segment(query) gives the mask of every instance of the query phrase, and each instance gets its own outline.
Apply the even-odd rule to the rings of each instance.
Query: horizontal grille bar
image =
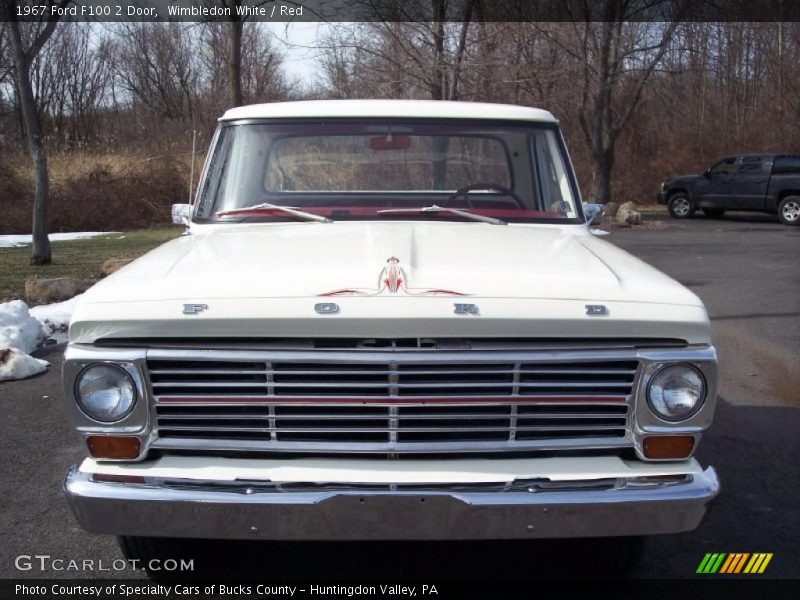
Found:
[[[172,415],[168,413],[160,417],[159,421],[162,425],[171,423],[173,419],[181,421],[216,421],[243,420],[243,415],[217,414],[180,414]],[[508,418],[509,414],[499,414],[491,413],[482,415],[453,413],[455,414],[427,415],[420,414],[412,415],[414,419],[423,420],[431,420],[450,419],[457,420],[490,419]],[[608,414],[586,413],[588,414],[537,414],[535,418],[540,419],[608,419]],[[375,415],[330,415],[320,414],[313,417],[319,421],[332,421],[349,420],[358,421],[375,419]],[[286,422],[306,420],[308,417],[301,415],[280,416],[280,420]],[[246,414],[245,418],[256,420],[269,418],[268,414],[250,416]],[[159,410],[159,415],[164,414]]]
[[[356,405],[366,404],[371,405],[423,405],[432,403],[441,404],[500,404],[512,401],[534,405],[569,405],[589,402],[593,405],[627,405],[626,396],[620,395],[558,395],[541,394],[511,397],[482,395],[470,396],[451,395],[394,397],[384,396],[304,396],[279,396],[280,403],[288,403],[318,405],[345,403]],[[239,406],[267,406],[279,398],[264,396],[220,396],[216,395],[190,396],[160,396],[156,398],[157,405],[216,405]]]
[[[323,383],[313,382],[291,383],[273,382],[269,385],[277,390],[283,388],[301,388],[305,389],[337,387],[342,389],[353,388],[388,388],[388,383],[367,381],[359,382],[335,382],[329,381]],[[467,386],[477,389],[503,387],[511,386],[511,382],[494,383],[490,382],[469,382],[462,381],[455,383],[396,383],[391,386],[400,389],[426,389],[434,387],[444,389],[459,388]],[[200,387],[211,388],[235,388],[242,387],[242,383],[216,382],[203,382],[201,386],[196,383],[172,383],[167,386],[160,385],[156,387],[162,388],[166,387],[177,390]],[[570,382],[568,386],[575,389],[590,388],[609,388],[630,389],[630,382],[582,382]],[[520,382],[517,387],[524,388],[543,388],[566,387],[563,381],[538,381],[536,382]],[[265,383],[265,391],[267,387]]]

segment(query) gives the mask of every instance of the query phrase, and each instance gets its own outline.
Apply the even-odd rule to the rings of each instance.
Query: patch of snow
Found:
[[[30,309],[29,314],[40,322],[45,336],[59,338],[58,334],[66,334],[74,308],[81,295],[78,295],[70,299],[62,302],[37,306]]]
[[[45,337],[45,333],[40,322],[30,314],[26,303],[21,300],[15,300],[8,302],[0,303],[0,348],[16,348],[27,354],[36,349]]]
[[[121,232],[67,232],[63,233],[54,233],[48,234],[50,242],[61,241],[67,241],[116,234]],[[25,234],[19,235],[0,235],[0,247],[17,247],[32,244],[32,235]]]
[[[34,351],[46,337],[43,325],[29,313],[27,305],[21,299],[8,302],[0,303],[0,381],[6,381],[25,378],[40,373],[46,369],[48,362],[31,356],[27,353]]]
[[[0,348],[0,381],[9,381],[23,379],[40,373],[46,370],[49,364],[47,361],[35,358],[17,348]]]
[[[591,233],[598,236],[609,235],[610,233],[611,232],[599,229],[590,229]]]

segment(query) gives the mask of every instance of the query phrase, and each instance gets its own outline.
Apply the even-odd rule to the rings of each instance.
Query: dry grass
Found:
[[[183,156],[168,154],[107,154],[84,151],[73,151],[66,153],[56,153],[49,157],[51,191],[48,212],[49,231],[122,230],[168,225],[170,221],[170,204],[177,202],[185,202],[188,194],[189,167]],[[4,215],[0,223],[0,233],[29,233],[34,185],[30,161],[24,153],[0,156],[0,214]]]

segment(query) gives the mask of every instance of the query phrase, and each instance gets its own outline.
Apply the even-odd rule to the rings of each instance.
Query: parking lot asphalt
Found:
[[[731,215],[719,220],[666,221],[629,229],[617,229],[603,238],[624,248],[693,289],[707,304],[721,363],[718,408],[715,423],[698,448],[698,459],[717,468],[723,490],[696,532],[646,538],[630,576],[642,578],[692,577],[705,552],[770,552],[775,554],[764,577],[800,579],[800,370],[796,369],[800,338],[800,228],[783,226],[767,216]],[[145,577],[143,572],[113,569],[123,557],[113,537],[88,534],[79,528],[68,509],[61,487],[65,469],[83,459],[82,447],[68,420],[67,403],[60,389],[61,346],[50,346],[39,353],[52,363],[48,373],[25,381],[0,384],[2,431],[0,438],[0,578]],[[580,576],[610,548],[605,541],[568,541],[298,544],[239,542],[190,542],[181,549],[198,557],[195,567],[215,575],[276,575],[301,578],[423,578]],[[18,570],[30,563],[19,555],[48,555],[53,559],[65,559],[62,570],[40,570],[35,560],[29,570]],[[94,561],[95,571],[71,569],[69,561]]]

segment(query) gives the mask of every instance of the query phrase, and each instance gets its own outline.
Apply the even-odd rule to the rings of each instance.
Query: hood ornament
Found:
[[[354,288],[345,288],[317,294],[322,297],[341,296],[373,296],[385,294],[391,294],[435,296],[439,295],[448,296],[467,296],[471,294],[447,289],[408,289],[408,278],[406,273],[397,257],[392,256],[387,260],[378,277],[378,284],[376,289]]]
[[[392,257],[387,260],[387,265],[380,274],[379,281],[379,293],[385,289],[392,293],[396,293],[402,288],[405,292],[406,275],[399,263],[399,258]]]

